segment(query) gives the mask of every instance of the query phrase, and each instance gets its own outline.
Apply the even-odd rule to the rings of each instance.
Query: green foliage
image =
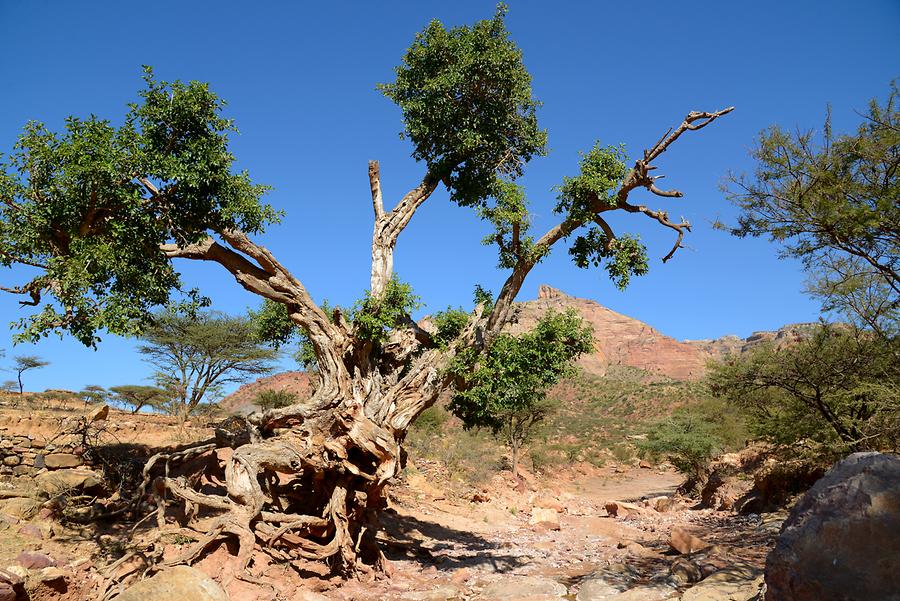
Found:
[[[153,386],[135,385],[112,386],[109,390],[112,395],[111,400],[124,406],[132,408],[132,413],[138,413],[142,408],[147,407],[159,411],[167,411],[172,400],[170,392],[162,388]]]
[[[501,334],[494,339],[486,352],[482,354],[472,348],[462,349],[450,370],[462,382],[448,407],[469,427],[486,427],[496,432],[503,428],[510,416],[522,413],[542,412],[541,405],[547,389],[562,378],[574,373],[574,359],[593,348],[592,331],[572,310],[564,313],[548,312],[531,331],[519,335]]]
[[[220,116],[223,104],[203,83],[158,82],[147,67],[139,102],[131,105],[120,127],[93,115],[86,119],[68,117],[63,133],[53,133],[37,121],[27,124],[7,162],[0,164],[0,266],[23,265],[40,268],[41,274],[15,288],[18,292],[31,295],[37,312],[17,322],[18,340],[33,342],[52,331],[67,332],[86,345],[94,345],[101,329],[120,335],[137,334],[152,308],[167,303],[171,292],[180,288],[179,276],[158,246],[173,241],[182,244],[197,242],[213,231],[237,228],[256,233],[279,216],[259,199],[267,188],[252,184],[246,173],[232,173],[233,158],[228,149],[228,133],[235,131],[232,122]]]
[[[458,388],[449,405],[450,410],[463,421],[466,428],[486,427],[496,435],[501,435],[512,449],[514,472],[519,448],[529,437],[535,428],[554,407],[555,403],[546,397],[547,390],[562,378],[575,373],[574,359],[593,348],[592,328],[581,320],[574,310],[563,313],[549,311],[530,331],[517,336],[502,333],[492,341],[486,352],[480,354],[473,348],[461,349],[449,371],[458,379]]]
[[[417,431],[427,435],[439,435],[450,417],[445,409],[438,405],[434,405],[421,413],[416,419],[414,423]]]
[[[897,164],[900,151],[900,92],[894,82],[883,106],[874,99],[855,134],[833,136],[828,116],[820,140],[813,132],[793,133],[774,126],[761,133],[752,155],[757,164],[754,176],[732,176],[726,190],[730,199],[741,211],[736,227],[728,228],[735,236],[767,236],[780,247],[782,256],[800,259],[810,277],[810,292],[821,299],[826,310],[839,312],[889,336],[897,333],[900,312],[900,193]]]
[[[809,338],[781,348],[766,344],[745,356],[731,358],[711,368],[709,379],[715,393],[746,410],[750,416],[750,427],[753,434],[778,444],[793,447],[805,440],[838,452],[872,449],[877,450],[896,450],[898,442],[897,425],[900,421],[900,364],[895,360],[898,355],[897,340],[887,340],[870,332],[856,330],[844,325],[820,325]]]
[[[543,250],[535,246],[533,238],[528,234],[531,218],[523,188],[511,182],[501,181],[495,194],[495,202],[492,206],[487,204],[479,208],[479,216],[493,226],[494,232],[484,237],[481,244],[488,245],[497,244],[499,252],[498,267],[502,269],[513,269],[519,260],[538,262],[542,257]]]
[[[408,318],[410,313],[421,307],[420,298],[413,293],[410,285],[399,280],[395,273],[379,297],[374,296],[367,290],[363,298],[355,304],[350,315],[357,337],[380,344],[385,341],[390,330],[398,327]]]
[[[449,307],[446,310],[435,313],[431,318],[435,331],[433,338],[439,347],[446,347],[451,342],[458,337],[468,323],[470,315],[460,308],[456,309]]]
[[[218,394],[224,384],[242,382],[269,372],[279,352],[260,343],[253,323],[247,318],[227,316],[209,312],[185,315],[171,310],[154,315],[152,323],[145,329],[139,350],[158,370],[157,379],[161,386],[168,389],[176,400],[173,406],[175,414],[185,418],[205,399]]]
[[[255,397],[253,403],[264,410],[279,408],[288,406],[294,403],[297,399],[297,395],[289,391],[268,389],[259,392]]]
[[[97,385],[88,385],[83,390],[78,393],[78,396],[82,398],[85,403],[94,404],[99,404],[105,402],[109,394],[109,393],[104,387]]]
[[[480,284],[476,284],[473,293],[473,301],[476,306],[480,305],[480,304],[484,306],[483,310],[484,314],[490,313],[494,305],[494,298],[492,292],[484,288]]]
[[[564,215],[568,218],[582,220],[590,220],[599,209],[616,207],[617,201],[617,192],[628,170],[624,146],[601,146],[598,141],[589,152],[581,154],[579,175],[572,177],[564,177],[561,185],[557,186],[557,204],[554,209],[555,213]]]
[[[570,249],[569,253],[578,267],[585,269],[592,266],[597,267],[603,265],[613,283],[622,291],[629,285],[632,276],[643,276],[649,271],[648,259],[645,247],[638,238],[625,235],[612,239],[600,228],[591,226],[585,234],[577,236]]]
[[[317,359],[314,346],[306,333],[292,321],[287,308],[284,304],[265,299],[258,311],[249,311],[249,317],[257,340],[261,343],[271,345],[274,349],[279,349],[293,341],[297,341],[297,349],[293,356],[296,361],[305,369],[316,369]],[[326,299],[320,307],[331,320],[333,316],[333,309]]]
[[[702,474],[709,462],[723,450],[722,442],[717,433],[715,424],[690,412],[682,412],[674,415],[670,418],[656,424],[648,431],[646,440],[638,442],[641,451],[654,457],[665,457],[680,471],[690,476],[694,476]]]
[[[511,180],[521,175],[523,166],[534,156],[545,153],[547,134],[538,128],[536,110],[539,104],[532,96],[531,77],[523,65],[521,51],[510,39],[504,23],[506,7],[500,4],[494,19],[477,22],[474,26],[460,26],[448,30],[437,20],[432,21],[416,38],[396,70],[396,81],[377,87],[401,108],[403,114],[404,134],[414,145],[413,158],[427,162],[430,173],[447,184],[452,200],[463,206],[478,206],[497,193],[501,178]]]

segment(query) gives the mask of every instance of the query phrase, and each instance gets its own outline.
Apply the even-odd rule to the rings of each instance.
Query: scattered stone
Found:
[[[57,562],[47,555],[42,553],[22,551],[17,557],[16,560],[19,565],[27,569],[38,569],[55,566]]]
[[[44,465],[48,468],[52,469],[67,468],[73,468],[82,465],[83,461],[81,457],[70,453],[55,453],[44,456]]]
[[[445,601],[454,600],[460,598],[462,592],[459,587],[448,584],[444,584],[428,591],[414,591],[403,595],[402,599],[410,601]],[[321,595],[319,598],[324,599]]]
[[[170,601],[174,599],[180,599],[194,601],[229,601],[228,595],[216,582],[197,569],[185,566],[179,566],[159,573],[132,586],[116,598],[119,601]]]
[[[482,503],[489,502],[490,498],[487,494],[479,492],[475,492],[471,498],[471,502],[476,503]]]
[[[3,513],[12,517],[24,520],[29,520],[38,514],[42,504],[39,500],[28,497],[17,497],[8,499],[1,505]]]
[[[647,461],[642,459],[639,463],[639,468],[644,469],[653,469],[653,465]]]
[[[99,407],[98,407],[93,410],[88,414],[87,418],[89,422],[104,421],[108,418],[110,407],[105,404]]]
[[[713,574],[687,590],[682,596],[681,601],[755,601],[760,598],[760,591],[764,581],[761,571],[745,564],[741,564],[731,568],[722,570]],[[852,597],[861,599],[861,597]]]
[[[558,513],[553,509],[547,509],[539,507],[533,507],[529,524],[541,526],[550,530],[560,530],[560,525]]]
[[[670,535],[669,544],[673,549],[682,554],[688,554],[703,550],[711,546],[710,544],[680,528],[673,528]]]
[[[76,469],[61,469],[50,472],[45,472],[36,476],[35,481],[37,486],[40,491],[53,495],[69,489],[76,489],[88,492],[98,492],[103,486],[101,476],[95,472],[85,468]]]
[[[610,584],[600,576],[592,576],[582,581],[578,592],[574,601],[605,601],[611,599],[617,599],[622,590]]]
[[[659,496],[648,500],[648,505],[658,512],[663,513],[670,511],[678,506],[678,502],[675,498],[667,496]]]
[[[610,601],[661,601],[665,599],[670,599],[676,589],[670,586],[663,584],[650,584],[652,585],[639,586],[628,590],[615,597],[611,597]]]
[[[43,533],[40,527],[34,524],[27,524],[18,529],[18,534],[31,538],[39,539],[43,539]]]
[[[689,584],[699,582],[703,576],[701,569],[695,562],[685,557],[677,557],[670,567],[670,573],[675,580],[682,584]]]
[[[605,504],[605,508],[609,516],[626,518],[630,516],[641,514],[641,508],[634,504],[618,501],[613,501]]]
[[[3,465],[10,467],[14,467],[18,465],[22,461],[18,455],[10,455],[5,457],[4,457],[2,461]]]
[[[567,587],[551,579],[531,576],[512,576],[487,585],[477,599],[482,601],[562,601],[567,594]]]
[[[897,600],[900,589],[900,464],[900,456],[879,453],[855,453],[839,462],[803,496],[791,511],[774,548],[767,558],[766,567],[767,601],[793,600],[798,601],[827,601],[849,599],[865,599],[869,601]]]

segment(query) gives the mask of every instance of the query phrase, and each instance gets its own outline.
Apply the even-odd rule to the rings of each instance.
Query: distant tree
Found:
[[[17,374],[17,379],[20,395],[23,394],[23,390],[22,374],[27,371],[44,367],[50,364],[49,362],[43,360],[37,356],[29,355],[15,356],[15,363],[13,369]]]
[[[283,390],[274,390],[270,389],[259,392],[255,397],[253,403],[260,408],[264,410],[285,407],[290,405],[295,402],[297,395],[291,392]]]
[[[546,398],[546,391],[562,378],[575,372],[574,360],[593,349],[592,329],[571,310],[563,313],[549,312],[539,320],[534,329],[517,336],[502,334],[497,337],[486,356],[469,349],[460,352],[450,372],[462,380],[449,405],[449,409],[463,421],[466,428],[487,427],[510,447],[513,474],[518,477],[518,462],[520,449],[532,433],[535,426],[545,418],[554,403]]]
[[[103,387],[98,385],[89,385],[77,394],[82,398],[86,404],[97,404],[105,402],[110,392]]]
[[[165,389],[153,386],[139,385],[123,385],[111,387],[109,390],[112,395],[112,399],[120,404],[131,408],[133,414],[138,413],[143,407],[166,411],[168,405],[171,401],[171,396]]]
[[[15,380],[8,380],[1,383],[0,386],[0,390],[10,393],[17,391],[18,385]]]
[[[730,199],[741,211],[737,224],[729,230],[736,236],[767,236],[780,246],[782,256],[801,259],[809,276],[809,292],[821,299],[826,310],[839,312],[885,335],[896,335],[900,308],[900,136],[900,93],[894,81],[884,105],[873,99],[855,134],[836,136],[832,134],[829,114],[819,139],[812,131],[793,133],[774,126],[762,133],[752,154],[757,163],[754,176],[732,175],[726,188]]]
[[[858,330],[846,325],[821,325],[810,338],[781,348],[766,344],[744,356],[732,357],[721,363],[712,365],[709,377],[713,392],[746,409],[751,417],[749,425],[755,436],[791,447],[804,440],[820,443],[840,452],[874,449],[896,450],[900,431],[900,364],[895,360],[899,341],[886,339],[865,330]]]
[[[157,385],[170,391],[173,399],[172,413],[186,420],[201,402],[217,395],[224,384],[241,382],[270,372],[278,355],[278,351],[260,343],[250,319],[205,312],[190,314],[173,311],[166,311],[156,315],[140,337],[144,343],[138,349],[157,369]]]

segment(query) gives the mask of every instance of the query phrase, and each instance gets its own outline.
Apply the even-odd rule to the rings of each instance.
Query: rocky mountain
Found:
[[[637,368],[653,374],[679,380],[697,380],[704,376],[707,362],[712,359],[719,360],[730,354],[741,354],[768,340],[778,345],[789,344],[803,338],[815,324],[790,324],[773,332],[765,331],[756,332],[746,339],[731,335],[712,340],[677,340],[662,333],[650,325],[607,308],[592,300],[574,297],[547,285],[541,285],[537,299],[518,303],[518,321],[510,326],[509,331],[515,333],[528,329],[549,309],[560,311],[573,308],[593,326],[596,351],[580,359],[580,364],[587,373],[598,376],[605,375],[610,366],[618,365]],[[294,371],[274,375],[246,384],[221,402],[222,407],[231,412],[246,413],[254,409],[253,400],[260,391],[265,389],[288,390],[302,398],[310,393],[310,383],[306,372]]]
[[[593,326],[597,352],[580,360],[583,370],[594,375],[604,375],[611,364],[637,368],[655,374],[679,380],[695,380],[704,377],[707,362],[711,359],[719,360],[730,354],[741,354],[766,341],[771,341],[778,345],[789,344],[803,338],[815,324],[790,324],[774,332],[764,331],[756,332],[746,339],[731,335],[712,340],[689,340],[679,341],[662,333],[648,324],[611,310],[591,300],[574,297],[547,285],[541,285],[537,299],[520,303],[519,321],[510,330],[514,332],[529,328],[549,309],[560,311],[573,308]]]

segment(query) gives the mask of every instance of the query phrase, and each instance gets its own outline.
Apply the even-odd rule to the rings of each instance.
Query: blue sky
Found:
[[[657,260],[671,247],[671,236],[642,216],[623,216],[613,222],[619,232],[641,233],[652,255],[651,273],[619,293],[599,271],[581,271],[570,264],[562,247],[532,273],[519,299],[532,299],[543,282],[647,322],[677,338],[704,338],[776,328],[787,322],[816,320],[819,308],[802,294],[803,277],[796,263],[776,259],[776,249],[763,240],[738,240],[711,228],[711,221],[735,216],[718,187],[726,172],[751,169],[747,153],[757,133],[770,124],[818,128],[830,101],[835,131],[853,129],[870,97],[885,97],[890,80],[900,75],[900,4],[893,0],[858,3],[823,1],[729,3],[653,2],[639,4],[602,2],[556,3],[511,0],[507,24],[533,77],[541,125],[549,130],[551,155],[532,161],[523,180],[534,207],[537,232],[552,224],[553,186],[576,170],[578,154],[595,142],[624,143],[633,157],[691,110],[713,110],[735,104],[736,111],[709,128],[680,140],[658,162],[666,184],[684,191],[684,199],[639,198],[696,224],[684,250],[665,266]],[[24,123],[34,118],[57,130],[67,114],[121,118],[140,86],[140,65],[151,64],[161,79],[203,80],[228,102],[227,112],[242,132],[232,142],[239,163],[257,181],[275,187],[267,201],[287,211],[286,219],[260,239],[304,282],[316,298],[349,305],[367,286],[371,214],[365,162],[380,159],[386,202],[396,199],[419,180],[424,168],[409,158],[410,146],[399,139],[400,111],[373,88],[388,80],[414,35],[434,17],[451,26],[492,16],[493,2],[288,3],[204,2],[61,2],[0,0],[0,151],[9,151]],[[422,208],[400,240],[395,266],[431,309],[469,303],[475,282],[497,291],[505,275],[495,268],[496,251],[478,244],[486,230],[469,211],[449,204],[442,190]],[[0,341],[8,354],[39,354],[53,364],[26,377],[26,387],[35,390],[142,382],[151,372],[134,351],[134,342],[107,336],[96,352],[56,338],[14,348],[6,335]],[[212,297],[216,309],[239,313],[258,302],[213,265],[183,265],[184,278]],[[0,297],[0,323],[22,316],[16,298]]]

